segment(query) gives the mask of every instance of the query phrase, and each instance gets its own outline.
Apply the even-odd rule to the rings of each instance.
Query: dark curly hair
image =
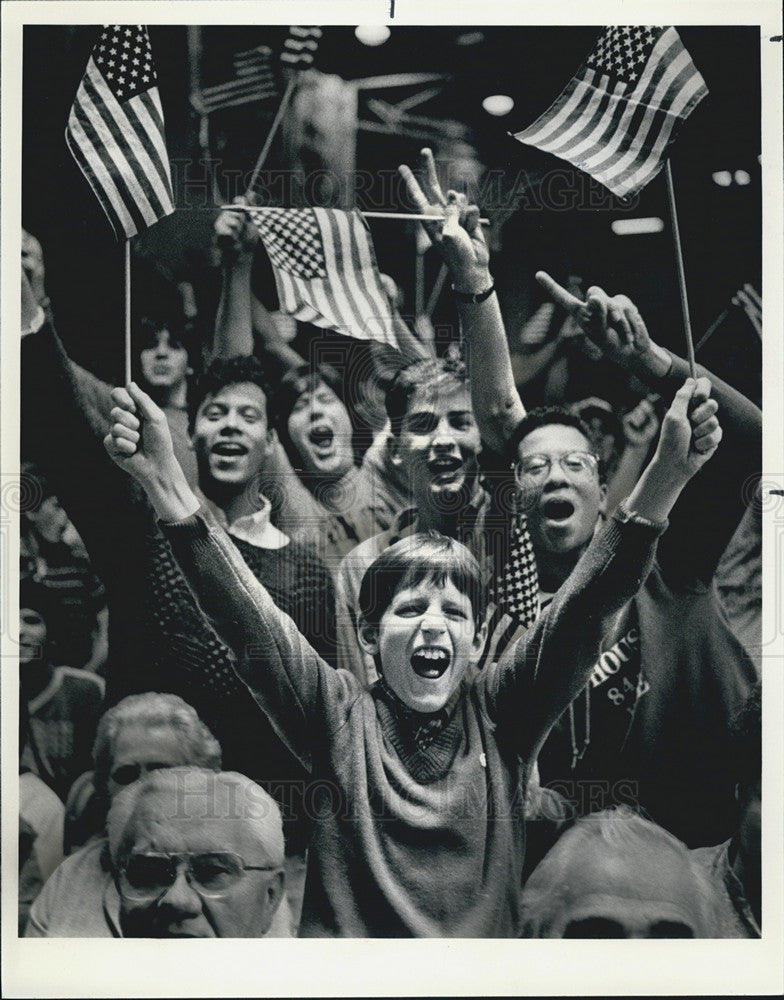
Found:
[[[251,383],[257,385],[265,395],[265,401],[270,399],[271,389],[263,366],[256,356],[236,356],[228,359],[214,359],[196,380],[189,394],[188,404],[189,430],[193,433],[196,415],[204,400],[214,395],[227,386],[243,383]]]

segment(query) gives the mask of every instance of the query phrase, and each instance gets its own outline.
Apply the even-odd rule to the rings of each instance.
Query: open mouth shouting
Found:
[[[443,647],[427,646],[418,649],[413,652],[411,658],[411,667],[418,676],[427,679],[438,679],[446,672],[451,661],[451,653]]]
[[[313,425],[308,432],[307,438],[316,456],[321,458],[328,457],[334,449],[335,439],[335,435],[334,430],[331,425],[325,422],[320,422]]]
[[[249,452],[249,448],[245,445],[237,441],[229,440],[222,440],[213,445],[210,453],[224,459],[236,459],[246,456]]]
[[[430,459],[426,465],[435,485],[444,486],[459,481],[465,473],[465,465],[462,458],[457,454],[439,454]]]
[[[571,500],[561,497],[553,497],[544,500],[541,504],[541,510],[543,515],[546,520],[554,524],[565,523],[575,512],[575,505]]]

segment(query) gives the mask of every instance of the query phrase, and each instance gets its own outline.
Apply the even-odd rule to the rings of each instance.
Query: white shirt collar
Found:
[[[280,549],[289,544],[290,539],[270,522],[271,508],[270,502],[262,493],[258,494],[259,509],[249,514],[241,516],[229,525],[224,511],[211,501],[197,487],[195,491],[200,500],[208,506],[218,521],[231,536],[260,548],[269,549]]]

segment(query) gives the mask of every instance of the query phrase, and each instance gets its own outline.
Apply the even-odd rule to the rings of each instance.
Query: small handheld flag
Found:
[[[162,110],[148,33],[145,26],[105,25],[89,60],[70,113],[65,135],[70,150],[105,211],[118,240],[128,239],[174,211],[173,197]]]
[[[679,128],[709,91],[674,27],[616,26],[605,28],[589,56],[550,108],[530,126],[513,135],[517,139],[567,161],[598,180],[617,196],[636,195],[662,168],[668,147],[675,140]]]
[[[284,42],[280,57],[282,65],[294,69],[305,69],[313,64],[318,45],[322,35],[321,27],[291,26]]]
[[[222,83],[202,88],[192,99],[194,104],[198,103],[197,110],[207,114],[227,108],[272,98],[278,96],[278,90],[272,66],[272,51],[268,46],[260,45],[248,50],[233,55],[233,78]]]
[[[259,231],[274,272],[281,310],[301,320],[359,339],[377,340],[398,348],[390,307],[380,281],[373,244],[366,224],[359,213],[323,208],[290,209],[278,208],[249,208],[248,213]]]

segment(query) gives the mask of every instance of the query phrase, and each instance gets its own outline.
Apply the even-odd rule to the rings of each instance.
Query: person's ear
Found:
[[[378,653],[378,627],[368,624],[365,619],[360,616],[357,626],[357,635],[359,643],[365,653],[374,658]]]
[[[269,880],[265,892],[264,900],[266,905],[263,921],[264,925],[261,934],[266,934],[272,922],[274,916],[283,898],[285,886],[285,875],[283,870],[278,870]]]
[[[603,482],[600,486],[600,504],[599,508],[600,512],[605,517],[607,513],[606,509],[607,489],[607,484]]]
[[[277,445],[279,439],[277,433],[276,429],[268,426],[267,435],[267,441],[268,447],[272,448]]]

